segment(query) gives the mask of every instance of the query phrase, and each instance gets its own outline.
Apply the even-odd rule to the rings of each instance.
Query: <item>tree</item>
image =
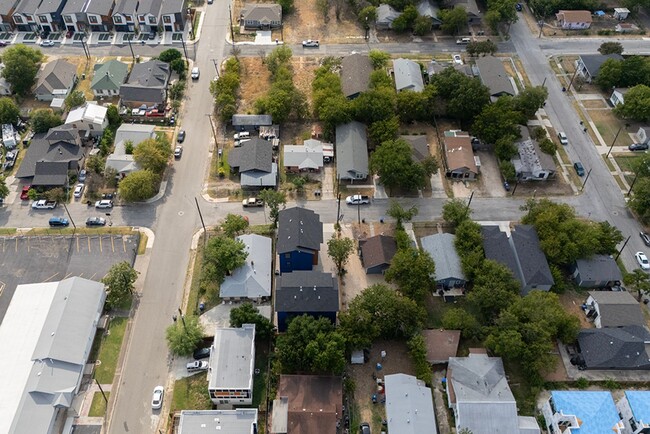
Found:
[[[395,282],[402,294],[419,303],[423,303],[427,294],[435,290],[436,283],[434,279],[435,273],[435,264],[428,252],[411,247],[399,250],[392,259],[390,267],[386,271],[385,278],[388,283]]]
[[[0,100],[0,124],[14,124],[17,122],[20,112],[19,108],[14,101],[14,100],[8,97],[2,97]]]
[[[264,62],[267,66],[268,69],[274,77],[278,71],[282,68],[286,68],[290,65],[290,61],[292,56],[292,52],[291,48],[287,45],[280,45],[272,51],[265,57]]]
[[[265,206],[269,208],[269,218],[271,219],[273,228],[276,228],[279,216],[280,206],[284,209],[286,202],[286,196],[285,192],[268,189],[264,189],[259,193],[259,198],[263,200],[265,204]]]
[[[459,34],[461,30],[467,26],[467,13],[464,7],[456,7],[452,9],[442,9],[439,13],[439,17],[442,21],[441,28],[444,32],[453,35]]]
[[[492,54],[496,53],[497,49],[496,45],[493,41],[489,40],[483,41],[472,41],[466,45],[466,52],[471,56],[478,56],[482,54]]]
[[[388,119],[394,116],[396,95],[394,89],[386,87],[382,87],[363,92],[351,102],[352,110],[356,119],[369,124],[374,122]]]
[[[640,302],[642,295],[647,294],[650,290],[650,277],[647,272],[641,269],[637,268],[630,273],[626,273],[623,278],[624,284],[630,287],[638,293],[637,297]]]
[[[388,62],[391,57],[389,53],[376,49],[372,49],[369,53],[369,57],[374,69],[381,69],[387,66]]]
[[[170,86],[169,91],[169,97],[173,100],[181,100],[183,97],[186,86],[186,84],[185,80],[178,80]]]
[[[1,74],[11,86],[12,91],[20,95],[26,95],[31,89],[35,82],[35,78],[43,59],[43,54],[37,49],[30,48],[22,44],[18,44],[5,49],[2,54],[2,61],[5,66]]]
[[[79,90],[75,90],[66,97],[64,101],[65,105],[68,110],[82,105],[87,101],[83,92]]]
[[[62,119],[50,109],[35,109],[31,114],[31,120],[32,130],[36,133],[42,133],[47,132],[51,128],[55,127],[63,123]]]
[[[391,141],[385,142],[379,146],[371,156],[370,163],[370,170],[378,175],[383,185],[391,191],[395,188],[401,188],[409,190],[421,188],[425,186],[427,181],[423,167],[412,159],[410,146],[403,138]]]
[[[621,85],[621,80],[623,69],[623,62],[617,59],[613,59],[609,58],[601,66],[596,77],[595,82],[602,90],[609,91],[615,86]]]
[[[223,236],[218,236],[210,239],[205,249],[204,255],[203,276],[206,280],[222,283],[225,277],[244,264],[248,255],[243,242]]]
[[[203,338],[204,332],[199,320],[198,316],[191,315],[182,317],[171,325],[166,330],[166,338],[169,348],[174,355],[185,356],[191,355],[194,350]]]
[[[447,201],[443,207],[442,218],[448,223],[455,227],[459,226],[463,222],[469,219],[472,211],[464,200],[458,198],[454,198],[454,199]]]
[[[185,77],[186,65],[186,61],[183,59],[175,59],[170,62],[170,66],[171,70],[177,73],[181,78]]]
[[[7,185],[6,184],[6,178],[4,175],[0,175],[0,198],[4,199],[5,198],[9,195],[9,189]]]
[[[417,19],[418,15],[417,9],[412,5],[408,5],[398,17],[393,20],[392,26],[392,30],[399,33],[404,32],[409,29],[412,29],[416,19]]]
[[[243,216],[229,213],[221,224],[221,228],[226,236],[231,238],[241,233],[249,226],[249,222]]]
[[[636,121],[644,122],[650,119],[650,87],[643,85],[636,85],[630,89],[625,95],[625,100],[624,104],[618,104],[614,109],[615,114],[625,119],[630,119]]]
[[[633,188],[633,194],[632,198],[629,202],[629,206],[636,212],[644,223],[650,222],[650,197],[647,193],[650,189],[650,177],[643,177],[638,179]]]
[[[621,55],[623,53],[624,49],[620,42],[603,42],[598,49],[599,53],[603,55],[612,54],[617,54]]]
[[[485,106],[480,113],[475,119],[473,125],[473,132],[484,141],[488,143],[495,144],[501,137],[508,136],[520,137],[519,128],[519,124],[525,124],[526,118],[514,108],[514,98],[507,96],[501,96],[495,103]]]
[[[292,12],[294,8],[294,0],[279,0],[277,3],[281,5],[283,14],[288,14]]]
[[[514,98],[514,110],[521,112],[525,116],[530,119],[534,117],[538,109],[542,107],[548,96],[548,91],[546,87],[540,86],[534,87],[527,87]]]
[[[415,205],[408,209],[403,208],[396,200],[392,200],[386,213],[389,216],[396,220],[396,225],[398,229],[403,229],[403,222],[407,222],[411,221],[413,217],[417,216],[418,212],[418,209]]]
[[[161,175],[167,166],[168,161],[172,154],[172,150],[168,140],[163,137],[160,138],[148,139],[138,144],[133,151],[133,157],[135,162],[144,170],[149,170],[157,175]]]
[[[539,143],[540,148],[543,152],[548,154],[550,155],[554,155],[557,151],[557,147],[556,143],[552,141],[548,138],[543,138]]]
[[[463,338],[466,339],[480,339],[482,334],[482,329],[477,319],[473,315],[463,308],[453,308],[444,312],[442,319],[442,324],[445,329],[454,330],[460,330]]]
[[[424,35],[432,31],[432,21],[430,17],[424,16],[418,16],[415,20],[413,24],[413,33],[420,36]]]
[[[417,92],[406,90],[397,94],[396,99],[396,112],[403,123],[410,123],[414,121],[426,121],[429,116],[428,98],[424,92]]]
[[[178,50],[174,48],[170,48],[161,52],[158,57],[159,60],[163,62],[170,63],[175,60],[180,59],[182,59],[182,53]]]
[[[371,124],[368,130],[370,141],[376,145],[396,139],[399,131],[400,120],[396,115],[390,118],[385,120],[375,122]]]
[[[105,304],[107,311],[123,305],[132,297],[134,289],[134,284],[137,279],[139,273],[130,266],[129,262],[124,261],[116,264],[111,267],[106,275],[101,281],[106,287],[107,295]]]
[[[105,129],[100,141],[99,147],[101,156],[106,157],[110,152],[112,148],[114,140],[115,135],[114,130],[109,128],[110,129]]]
[[[486,15],[486,19],[489,23],[492,19],[491,27],[495,30],[497,29],[499,24],[507,24],[508,26],[518,20],[518,15],[515,6],[518,0],[488,0],[488,12]],[[490,19],[487,15],[494,15],[494,18]]]
[[[134,202],[143,201],[152,197],[157,193],[159,179],[158,175],[149,170],[139,170],[131,173],[119,182],[119,193],[121,198],[126,202]]]
[[[625,58],[622,62],[621,81],[620,85],[626,87],[632,87],[640,84],[644,84],[650,87],[650,59],[644,56],[635,55]]]
[[[107,109],[107,118],[109,122],[109,126],[112,128],[117,129],[120,125],[122,122],[121,115],[120,117],[119,112],[117,106],[111,104]]]
[[[337,238],[335,233],[327,243],[328,245],[328,254],[336,266],[338,275],[342,277],[345,272],[344,267],[347,262],[350,255],[354,250],[354,243],[352,239],[346,237],[342,238]]]
[[[360,10],[358,14],[358,19],[359,23],[367,29],[373,24],[374,24],[377,18],[377,9],[375,6],[369,5]]]
[[[260,314],[258,309],[250,302],[246,302],[234,308],[230,311],[230,327],[239,328],[244,324],[255,324],[255,338],[264,341],[270,338],[274,330],[273,323],[267,318]]]
[[[493,321],[501,312],[512,304],[517,299],[519,294],[520,284],[514,277],[511,271],[503,265],[492,260],[484,260],[480,264],[478,269],[474,275],[474,289],[468,294],[468,299],[477,309],[482,315],[484,322],[489,323]]]
[[[422,334],[418,333],[411,338],[407,343],[408,349],[414,364],[416,377],[430,386],[432,385],[433,372],[430,364],[427,359],[427,346],[424,338]]]
[[[444,107],[442,114],[446,113],[449,116],[462,120],[471,120],[482,111],[483,107],[490,103],[490,93],[488,88],[481,83],[479,79],[467,77],[465,74],[457,70],[452,67],[448,67],[440,73],[433,75],[430,79],[430,85],[425,88],[425,92],[430,92],[428,88],[433,87],[435,91],[430,99],[430,105],[440,105]],[[434,101],[434,97],[442,100],[444,104]]]

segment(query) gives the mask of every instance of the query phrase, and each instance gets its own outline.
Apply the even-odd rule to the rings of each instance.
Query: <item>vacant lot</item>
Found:
[[[621,147],[626,147],[633,143],[633,141],[625,127],[625,122],[616,117],[611,110],[587,110],[589,116],[593,121],[606,144],[611,146],[618,132],[620,131],[616,140],[614,148],[615,150]]]
[[[289,43],[298,43],[303,40],[310,39],[318,40],[325,43],[356,43],[365,36],[365,32],[358,23],[357,18],[347,1],[341,0],[330,1],[326,16],[317,6],[317,0],[301,0],[295,2],[295,11],[284,18],[284,42]],[[337,20],[337,7],[339,11],[339,17]]]

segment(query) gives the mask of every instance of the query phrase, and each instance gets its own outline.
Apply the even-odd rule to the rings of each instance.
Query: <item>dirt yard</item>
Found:
[[[284,18],[284,43],[299,43],[306,39],[318,40],[322,43],[355,43],[364,38],[365,32],[358,22],[356,16],[347,1],[339,0],[329,1],[329,8],[326,18],[317,6],[317,0],[302,0],[294,2],[295,10]],[[339,18],[337,19],[336,13],[337,5],[340,9]]]
[[[577,317],[580,321],[580,328],[594,328],[594,324],[588,321],[581,307],[587,297],[587,293],[579,293],[575,291],[568,291],[559,295],[560,301],[565,310],[569,313]]]

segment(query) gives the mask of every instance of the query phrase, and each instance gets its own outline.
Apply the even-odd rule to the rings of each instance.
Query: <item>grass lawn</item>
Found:
[[[139,234],[139,232],[133,230],[129,227],[110,227],[90,228],[78,227],[75,232],[73,227],[58,229],[46,227],[44,228],[34,228],[27,232],[27,235],[70,235],[74,234],[79,235],[94,235],[101,234],[130,235]]]
[[[17,229],[15,228],[0,228],[0,235],[12,235],[16,233]]]
[[[139,255],[145,254],[147,242],[148,240],[148,236],[144,233],[140,233],[140,235],[137,253]]]
[[[266,398],[268,381],[269,341],[263,341],[256,343],[255,358],[255,370],[252,408],[266,408]]]
[[[202,410],[207,410],[212,409],[212,402],[208,394],[208,382],[206,372],[201,372],[189,377],[177,380],[174,385],[172,401],[170,412],[171,413],[185,409]]]
[[[106,402],[101,392],[94,392],[93,398],[90,409],[88,415],[90,417],[104,417],[106,410]],[[107,401],[110,398],[110,392],[105,392]]]
[[[111,320],[107,334],[102,340],[97,359],[102,362],[95,368],[95,379],[101,384],[111,384],[113,380],[128,319],[124,317],[118,317]]]
[[[631,152],[629,156],[622,156],[618,155],[614,157],[618,165],[622,171],[627,172],[634,172],[633,168],[641,161],[645,158],[645,154],[631,154]]]
[[[425,308],[427,312],[426,328],[438,328],[442,327],[442,317],[447,310],[454,308],[460,308],[468,310],[472,313],[471,308],[466,302],[464,298],[462,298],[455,303],[446,303],[442,297],[429,295],[425,302]]]
[[[615,147],[627,146],[632,144],[632,140],[624,127],[625,123],[616,117],[611,110],[588,110],[589,115],[596,126],[606,144],[611,146],[618,131],[622,127],[615,144]]]

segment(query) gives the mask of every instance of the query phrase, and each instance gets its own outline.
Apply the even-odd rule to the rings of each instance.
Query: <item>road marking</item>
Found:
[[[123,252],[126,252],[127,251],[125,238],[123,235],[122,239],[123,247]]]
[[[104,237],[99,236],[99,240],[100,252],[103,252],[102,239]]]
[[[88,245],[88,253],[92,252],[91,251],[91,248],[90,237],[87,237]]]
[[[64,278],[65,279],[66,279],[72,275],[72,273],[69,273],[65,275]]]
[[[58,272],[54,274],[48,278],[43,281],[46,282],[47,282],[56,277],[59,273]]]
[[[111,242],[112,252],[115,252],[114,242],[114,238],[111,234]]]
[[[77,252],[79,252],[79,236],[76,237],[76,242]]]

